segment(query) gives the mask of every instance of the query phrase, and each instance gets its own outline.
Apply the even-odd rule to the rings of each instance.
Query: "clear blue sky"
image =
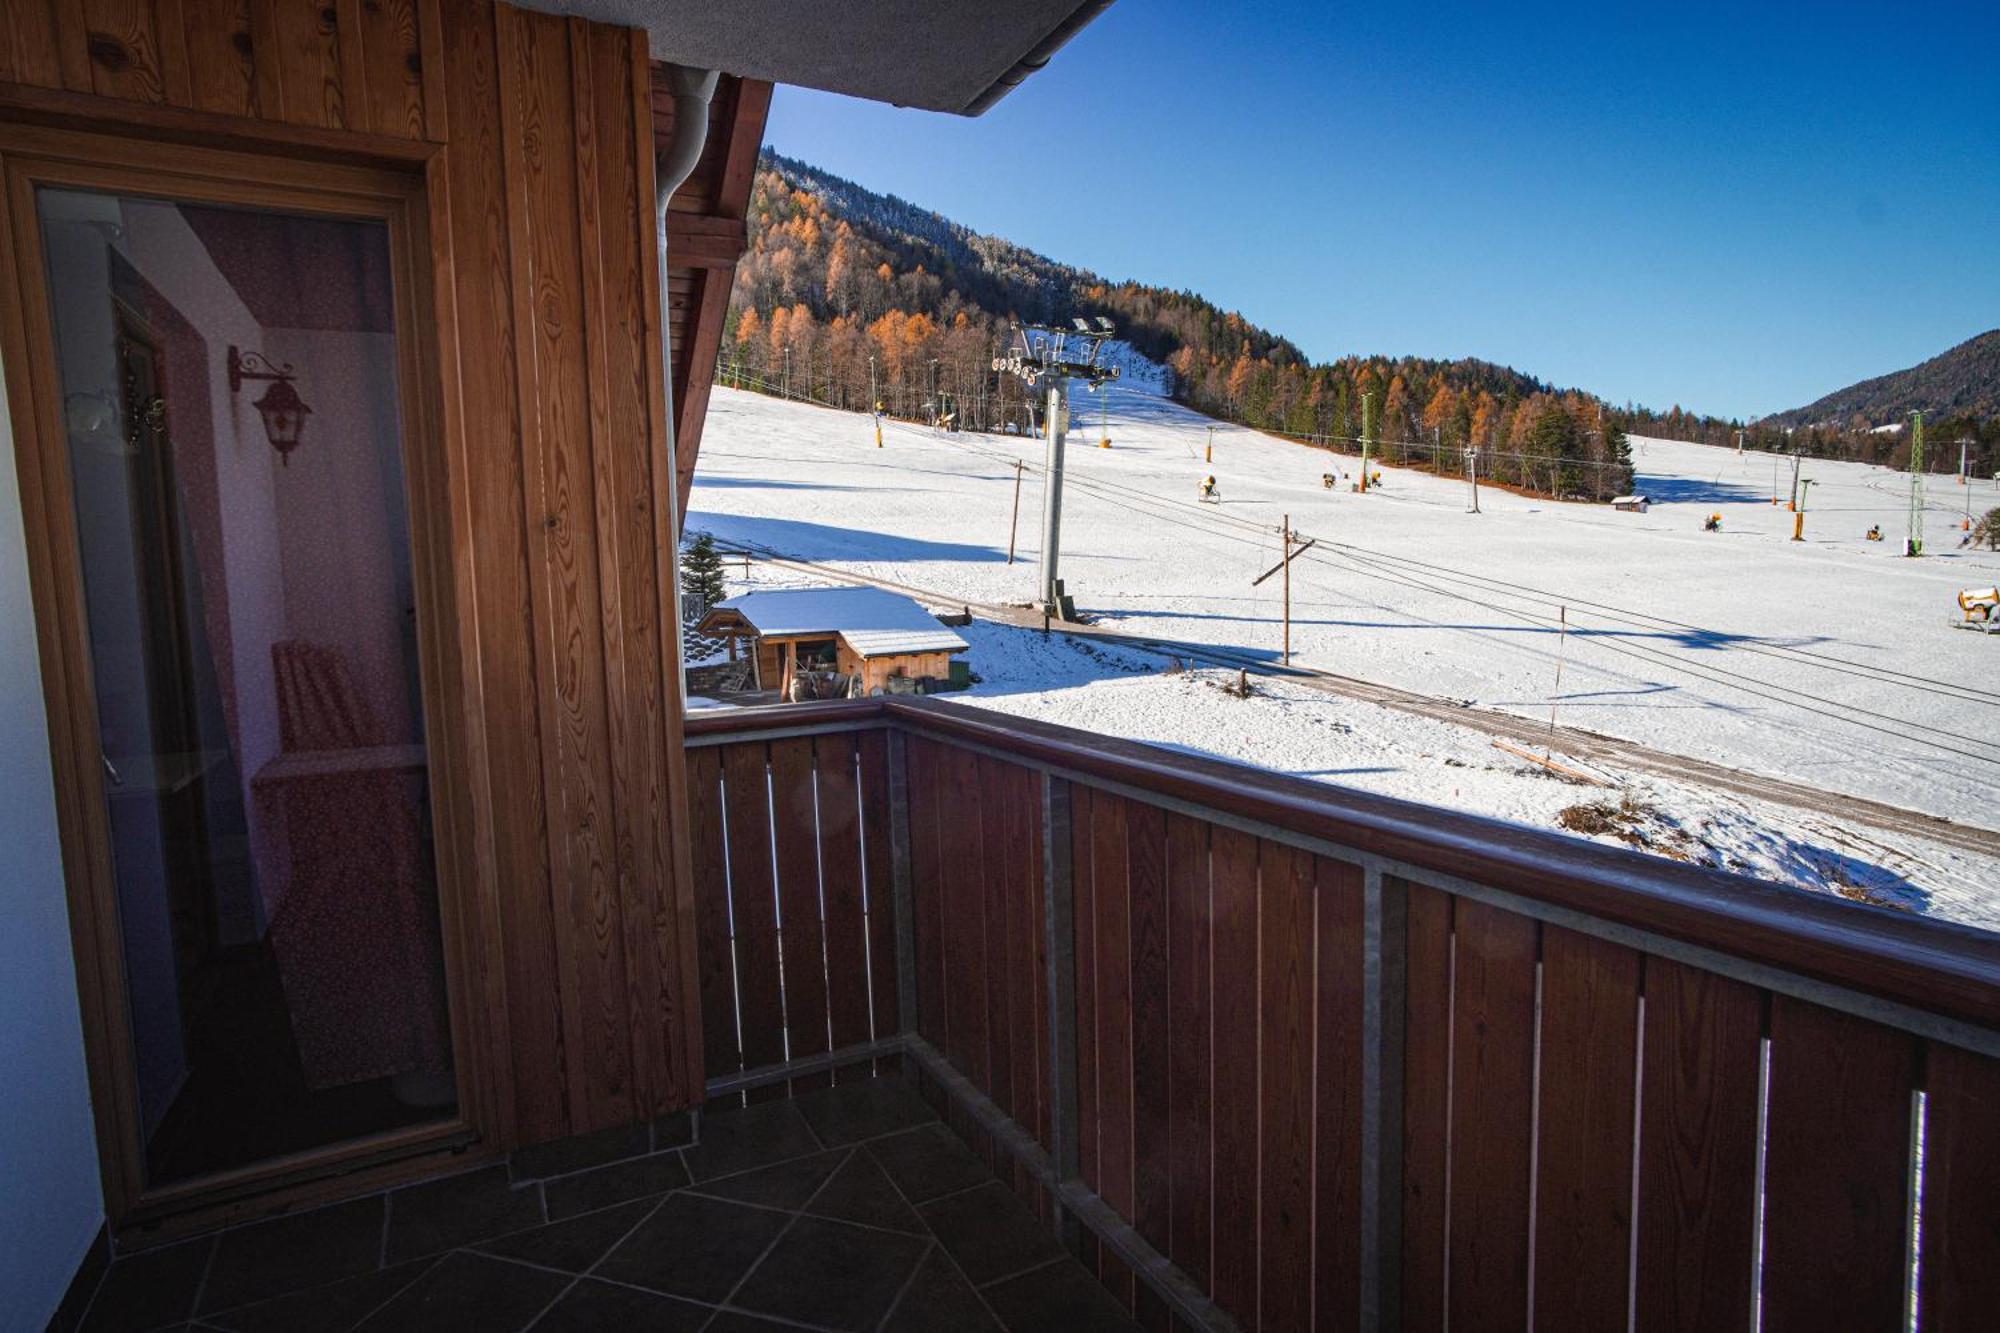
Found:
[[[1120,0],[1029,81],[979,120],[903,110],[787,87],[775,95],[767,141],[777,150],[1106,276],[1191,288],[1289,337],[1317,360],[1350,352],[1482,357],[1615,400],[1747,416],[1795,407],[1854,380],[1910,365],[2000,323],[2000,0],[1971,3],[1627,6],[1459,3],[1356,5]]]

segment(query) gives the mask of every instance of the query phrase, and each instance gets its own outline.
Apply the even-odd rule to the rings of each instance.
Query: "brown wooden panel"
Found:
[[[693,881],[700,946],[699,984],[706,1077],[735,1073],[743,1067],[735,1023],[736,1000],[724,830],[721,750],[703,747],[688,754],[688,813]]]
[[[988,841],[989,852],[1005,859],[1004,922],[1008,956],[1002,1038],[1007,1044],[1010,1102],[1015,1120],[1046,1146],[1043,1044],[1046,1020],[1039,999],[1046,984],[1040,921],[1042,878],[1039,775],[1015,765],[999,765],[1001,787],[993,796],[1004,814],[1000,844]]]
[[[736,957],[738,1002],[744,1064],[751,1069],[778,1062],[784,1058],[782,983],[772,866],[772,847],[765,750],[761,743],[730,746],[723,757],[725,822]]]
[[[943,747],[938,760],[940,777],[939,836],[943,909],[942,936],[946,952],[947,1051],[958,1069],[984,1090],[989,1084],[987,1003],[983,897],[983,831],[978,813],[981,802],[975,753],[954,747]]]
[[[919,1013],[916,1028],[939,1051],[949,1050],[950,1032],[946,985],[945,915],[942,859],[940,852],[940,826],[943,822],[940,759],[942,748],[935,743],[912,737],[907,747],[909,812]]]
[[[1097,1065],[1099,1193],[1123,1218],[1131,1219],[1134,1211],[1133,1150],[1133,1072],[1130,885],[1128,854],[1128,800],[1098,791],[1092,802],[1092,833]]]
[[[830,1050],[825,944],[821,916],[813,741],[811,737],[791,737],[770,742],[771,800],[789,1059],[803,1058]],[[825,1083],[823,1074],[793,1081],[795,1088]]]
[[[160,42],[153,0],[65,0],[80,5],[86,30],[91,82],[89,90],[108,98],[162,104],[166,99],[160,56]]]
[[[1012,869],[1021,849],[1010,842],[1008,776],[1014,767],[985,756],[975,757],[976,808],[966,813],[980,822],[981,860],[966,868],[967,880],[979,890],[977,902],[984,960],[985,1092],[1004,1113],[1019,1122],[1022,1118],[1015,1104],[1013,1080],[1013,1033],[1010,1026],[1010,984],[1015,952],[1009,928],[1007,905],[1013,878]]]
[[[583,261],[585,230],[593,224],[582,179],[569,29],[563,20],[502,7],[496,12],[503,87],[503,146],[510,184],[523,198],[509,219],[515,324],[523,354],[517,365],[531,525],[536,554],[529,571],[546,670],[541,672],[545,778],[559,787],[547,802],[559,873],[558,948],[566,999],[564,1016],[577,1057],[571,1064],[572,1110],[582,1125],[610,1124],[630,1115],[633,1082],[624,1010],[626,985],[617,884],[617,852],[605,675],[603,565],[596,545],[590,347],[586,332],[587,287],[597,270]]]
[[[814,739],[820,867],[825,920],[826,977],[832,1048],[838,1049],[871,1039],[870,1013],[870,982],[860,812],[855,770],[856,738],[851,734],[834,734]]]
[[[250,116],[257,113],[249,0],[179,0],[182,20],[167,40],[178,40],[187,68],[187,104],[194,109],[237,116]]]
[[[2000,1309],[2000,1147],[2000,1061],[1932,1041],[1927,1045],[1920,1272],[1920,1326],[1928,1333],[1970,1333],[1991,1328]]]
[[[1640,955],[1628,948],[1552,926],[1543,927],[1543,984],[1535,1257],[1536,1285],[1532,1323],[1541,1328],[1607,1328],[1621,1326],[1628,1314],[1632,1216],[1635,1079],[1637,1074]]]
[[[1756,1146],[1764,998],[1754,987],[1651,955],[1644,961],[1645,1027],[1641,1105],[1636,1327],[1643,1333],[1749,1327],[1755,1218]]]
[[[1257,1229],[1259,1210],[1258,1122],[1259,924],[1259,843],[1253,836],[1218,825],[1211,832],[1213,1035],[1214,1230],[1212,1270],[1213,1298],[1228,1312],[1253,1325],[1258,1296]]]
[[[51,88],[62,87],[62,68],[58,52],[57,27],[52,7],[56,0],[15,0],[0,10],[0,80]]]
[[[1455,899],[1427,886],[1388,880],[1384,892],[1403,894],[1406,904],[1402,1298],[1404,1326],[1414,1333],[1445,1328],[1445,1248],[1448,1147],[1451,1121],[1452,999],[1452,934]]]
[[[1170,1134],[1171,1232],[1167,1255],[1205,1291],[1211,1271],[1211,1209],[1212,1205],[1210,1083],[1211,1038],[1209,825],[1177,812],[1167,816],[1167,880],[1170,1066]]]
[[[253,54],[258,66],[259,114],[292,123],[325,128],[361,128],[348,125],[341,65],[339,12],[333,4],[301,4],[293,0],[252,0]],[[517,63],[503,68],[504,87],[530,72]],[[516,12],[502,4],[495,23],[504,35]],[[565,195],[557,202],[567,205],[573,196]]]
[[[1312,1307],[1313,1119],[1312,1105],[1316,870],[1312,854],[1265,841],[1260,850],[1259,1070],[1258,1083],[1260,1100],[1259,1327],[1272,1329],[1309,1327]]]
[[[1129,993],[1131,1012],[1133,1203],[1130,1219],[1152,1246],[1165,1252],[1171,1242],[1171,1111],[1166,816],[1160,808],[1136,802],[1129,804],[1127,824],[1130,938]]]
[[[1361,1258],[1362,1097],[1365,918],[1364,882],[1361,868],[1321,857],[1316,863],[1314,1070],[1314,1327],[1340,1329],[1354,1326],[1359,1311]]]
[[[478,651],[466,655],[482,714],[495,879],[499,908],[491,928],[501,932],[509,1038],[511,1106],[521,1142],[554,1137],[569,1128],[567,1060],[556,974],[539,709],[525,546],[526,529],[508,250],[508,202],[501,157],[497,58],[493,7],[475,0],[447,0],[455,50],[444,81],[451,115],[463,133],[432,174],[433,233],[442,239],[435,278],[454,331],[444,414],[466,547],[460,587],[480,628]]]
[[[1455,906],[1448,1266],[1449,1321],[1453,1331],[1521,1328],[1526,1320],[1537,933],[1537,922],[1463,897]]]
[[[1779,994],[1771,1002],[1761,1326],[1770,1333],[1837,1328],[1889,1329],[1901,1326],[1909,1254],[1907,1219],[1914,1037]]]
[[[351,128],[410,138],[425,136],[425,112],[418,0],[363,0],[359,7],[358,53],[363,99],[349,110]],[[619,137],[602,141],[607,152],[615,148],[627,152],[637,136],[650,128],[631,122],[632,100],[608,94],[627,86],[632,72],[622,53],[628,39],[610,26],[596,25],[585,39],[597,48],[597,54],[611,53],[617,64],[602,71],[617,77],[604,85],[599,105],[607,110],[617,107]],[[622,244],[606,255],[621,262],[637,253]]]
[[[874,1034],[879,1038],[901,1029],[897,992],[897,958],[895,934],[895,899],[886,733],[877,731],[860,734],[857,743],[866,898],[867,904]]]
[[[1076,1009],[1075,1030],[1078,1119],[1079,1172],[1084,1183],[1094,1190],[1100,1189],[1099,1153],[1100,1115],[1097,984],[1095,939],[1096,927],[1094,834],[1093,827],[1101,801],[1108,799],[1084,785],[1072,786],[1072,900]]]

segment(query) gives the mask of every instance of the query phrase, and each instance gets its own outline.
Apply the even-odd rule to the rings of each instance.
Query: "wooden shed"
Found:
[[[788,693],[793,674],[804,668],[829,669],[842,675],[858,677],[864,695],[882,692],[891,678],[945,680],[949,675],[951,655],[966,651],[970,646],[911,598],[875,587],[789,589],[751,592],[712,607],[698,627],[704,633],[725,635],[755,658],[758,687]]]

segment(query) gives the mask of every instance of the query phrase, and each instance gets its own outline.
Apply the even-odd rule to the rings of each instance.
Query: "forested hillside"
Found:
[[[885,412],[918,420],[946,414],[961,429],[1032,429],[1018,383],[989,369],[1014,324],[1104,315],[1138,352],[1169,367],[1172,395],[1201,412],[1349,450],[1365,434],[1414,464],[1459,471],[1468,445],[1480,449],[1482,477],[1538,492],[1601,500],[1631,488],[1626,431],[1733,446],[1740,423],[1682,412],[1615,406],[1581,390],[1556,388],[1525,373],[1481,361],[1355,355],[1313,365],[1292,342],[1190,291],[1108,280],[768,151],[761,160],[749,212],[750,247],[739,269],[722,370],[725,381],[862,409],[873,384]],[[1773,425],[1749,430],[1750,446],[1898,463],[1899,440],[1834,426],[1787,433]]]

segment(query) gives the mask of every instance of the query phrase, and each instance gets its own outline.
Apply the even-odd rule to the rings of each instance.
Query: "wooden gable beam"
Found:
[[[668,272],[673,368],[677,483],[680,511],[685,513],[738,262],[747,243],[746,216],[772,92],[769,82],[725,77],[711,106],[710,136],[701,161],[672,202],[668,220]],[[672,132],[672,100],[656,67],[653,98],[656,141],[664,144]]]

